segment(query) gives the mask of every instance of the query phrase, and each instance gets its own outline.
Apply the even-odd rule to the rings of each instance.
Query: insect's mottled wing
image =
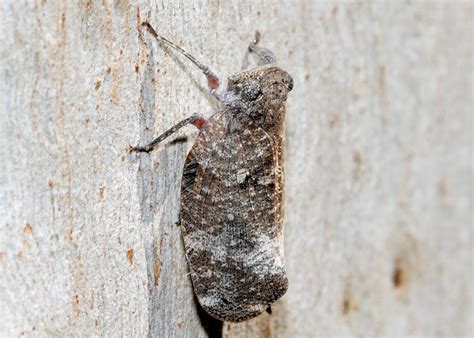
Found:
[[[249,120],[237,121],[231,113],[216,113],[202,130],[185,163],[181,192],[181,218],[184,243],[194,289],[200,303],[206,311],[218,319],[232,321],[239,321],[254,317],[263,311],[287,291],[287,279],[284,271],[282,233],[282,182],[278,171],[282,169],[281,156],[281,146],[261,128],[254,127],[252,133],[244,124],[253,122]]]

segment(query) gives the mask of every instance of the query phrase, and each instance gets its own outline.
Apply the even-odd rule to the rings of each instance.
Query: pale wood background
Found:
[[[179,120],[195,112],[210,114],[214,109],[202,75],[182,58],[159,47],[148,36],[138,37],[137,16],[150,21],[159,32],[186,48],[224,77],[239,70],[249,41],[257,28],[262,34],[262,44],[272,49],[296,82],[289,99],[287,123],[285,248],[290,290],[275,307],[273,313],[242,324],[223,326],[225,337],[293,337],[472,336],[473,119],[473,6],[471,1],[186,1],[3,1],[0,5],[1,69],[0,268],[1,336],[99,336],[206,337],[196,312],[177,222],[180,176],[186,154],[196,133],[191,127],[179,134],[189,136],[189,142],[166,145],[148,156],[128,156],[127,145],[146,142]]]

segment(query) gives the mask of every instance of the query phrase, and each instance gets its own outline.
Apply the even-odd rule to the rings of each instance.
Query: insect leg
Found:
[[[259,31],[256,31],[255,37],[253,41],[249,44],[248,50],[256,55],[258,60],[257,62],[259,65],[272,64],[276,63],[276,58],[274,54],[272,52],[265,48],[258,46],[257,45],[260,39],[260,35]]]
[[[147,22],[142,22],[141,26],[148,30],[148,31],[155,39],[164,43],[180,53],[188,59],[202,71],[206,77],[208,82],[209,88],[212,90],[210,91],[218,89],[219,85],[219,79],[208,67],[201,63],[193,56],[183,49],[169,40],[158,34],[154,28]]]
[[[181,128],[189,124],[193,124],[195,126],[200,129],[205,125],[207,121],[202,115],[198,114],[193,114],[193,115],[181,121],[163,133],[150,143],[142,147],[138,146],[134,147],[130,146],[129,152],[150,152],[158,144],[173,134]]]

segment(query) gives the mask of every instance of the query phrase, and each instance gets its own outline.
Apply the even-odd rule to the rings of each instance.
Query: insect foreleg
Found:
[[[256,55],[258,59],[258,65],[272,64],[276,63],[276,58],[274,54],[272,52],[265,48],[258,46],[257,45],[260,39],[260,34],[257,30],[253,41],[249,44],[248,50]]]
[[[142,147],[138,146],[134,147],[131,146],[129,149],[130,152],[150,152],[158,144],[173,134],[181,128],[189,124],[193,124],[195,126],[200,129],[205,125],[207,121],[202,115],[198,114],[193,114],[193,115],[181,121],[166,131],[148,144]]]

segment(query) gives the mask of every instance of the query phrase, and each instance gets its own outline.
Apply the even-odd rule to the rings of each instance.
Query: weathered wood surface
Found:
[[[202,75],[182,58],[157,46],[148,36],[138,37],[137,16],[150,21],[161,33],[191,51],[223,76],[239,70],[247,45],[257,28],[262,34],[262,44],[272,49],[296,81],[288,104],[286,162],[286,261],[290,282],[289,291],[272,313],[242,324],[224,324],[225,337],[407,336],[472,336],[472,171],[472,57],[472,3],[468,1],[375,1],[370,3],[307,1],[290,2],[264,1],[164,1],[157,2],[115,1],[1,1],[1,149],[0,209],[1,229],[0,254],[0,331],[3,336],[113,336],[206,337],[195,310],[177,222],[181,168],[195,132],[189,127],[179,135],[189,135],[189,142],[163,146],[150,155],[128,156],[128,144],[145,143],[177,121],[194,112],[210,114],[214,109]]]

